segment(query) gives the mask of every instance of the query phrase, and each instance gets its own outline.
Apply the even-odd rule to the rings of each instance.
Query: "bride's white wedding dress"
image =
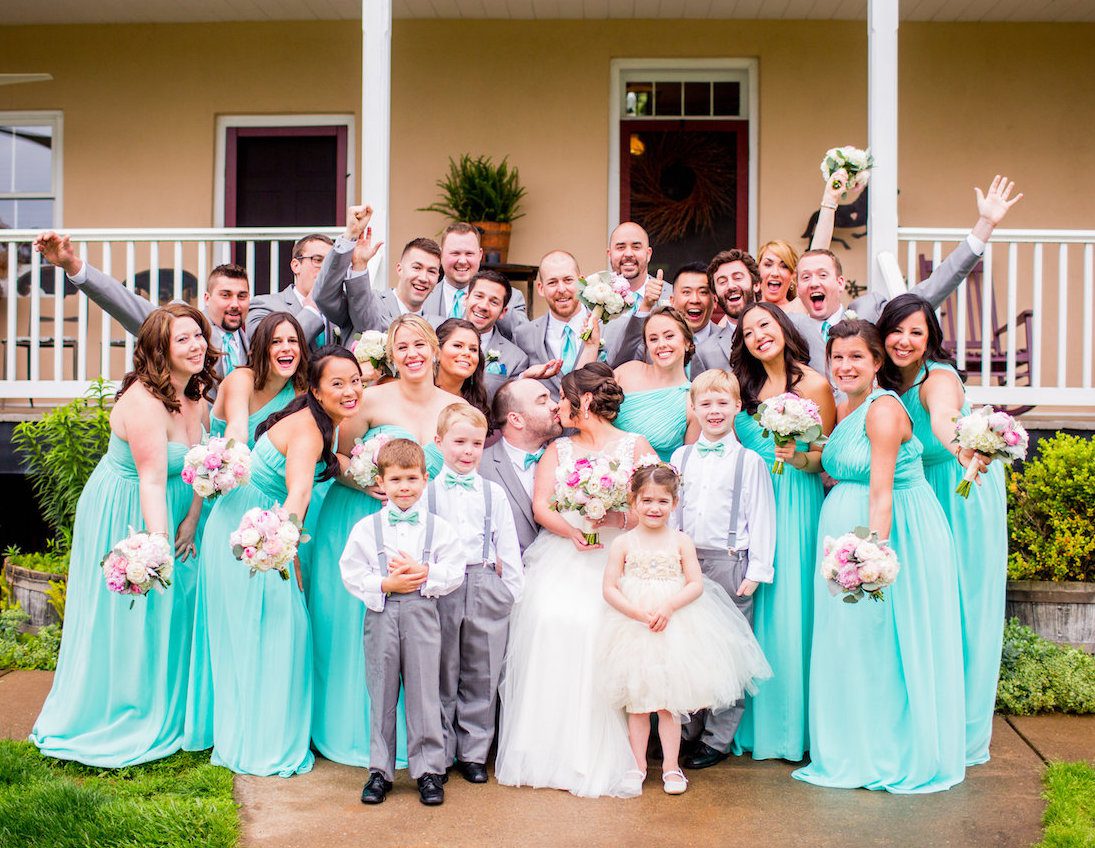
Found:
[[[508,648],[501,692],[501,732],[496,763],[496,779],[503,785],[560,788],[579,796],[628,795],[618,787],[624,773],[635,766],[629,746],[625,713],[608,705],[596,661],[598,634],[608,608],[602,594],[602,581],[610,543],[621,531],[603,528],[600,532],[603,548],[580,553],[570,540],[543,530],[524,555],[526,581],[522,596],[512,613]],[[603,452],[618,458],[628,473],[633,463],[635,437],[627,434]],[[557,441],[560,467],[570,466],[574,458],[572,441],[565,437]],[[575,526],[581,526],[581,519],[575,514],[564,515]]]

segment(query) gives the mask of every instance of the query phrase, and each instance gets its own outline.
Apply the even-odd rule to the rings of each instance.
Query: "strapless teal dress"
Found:
[[[626,393],[614,424],[623,431],[637,433],[645,436],[661,459],[667,463],[675,450],[683,445],[687,426],[687,412],[686,401],[690,384],[686,383],[679,386]]]
[[[254,446],[250,483],[230,491],[216,501],[205,530],[203,562],[207,577],[204,593],[212,678],[213,749],[210,762],[243,774],[288,776],[309,771],[315,760],[308,743],[312,703],[312,650],[307,609],[294,574],[287,582],[274,572],[251,574],[233,555],[228,540],[246,511],[255,507],[268,508],[286,499],[285,458],[264,434]]]
[[[102,767],[124,767],[165,757],[179,750],[182,741],[187,670],[189,662],[196,572],[194,559],[175,563],[172,585],[161,594],[154,590],[144,597],[121,596],[107,590],[101,567],[102,557],[132,529],[144,529],[136,468],[128,443],[111,434],[108,449],[92,473],[79,499],[75,520],[62,643],[54,682],[30,737],[44,755]],[[169,536],[173,541],[176,527],[186,515],[192,499],[192,489],[179,477],[188,445],[168,443],[166,491]]]
[[[924,474],[946,514],[956,545],[958,586],[961,612],[966,708],[966,765],[974,765],[988,761],[1001,655],[1005,609],[1008,541],[1004,468],[1000,462],[992,463],[981,477],[981,486],[973,486],[968,499],[955,493],[965,471],[947,447],[934,436],[928,411],[921,405],[919,384],[925,376],[923,368],[913,386],[901,396],[913,422],[914,433],[924,446]],[[944,369],[956,374],[951,366],[930,362],[926,367]],[[971,411],[967,402],[961,411],[964,416]]]
[[[337,484],[332,486],[315,523],[311,590],[308,607],[312,627],[314,662],[314,693],[311,735],[314,748],[326,758],[344,764],[368,768],[370,744],[369,721],[369,698],[365,679],[366,658],[363,651],[364,604],[346,590],[342,582],[339,561],[353,525],[382,508],[379,501],[353,488]],[[406,768],[406,738],[402,696],[398,708],[397,767]],[[425,449],[428,471],[432,479],[440,469],[443,461],[436,444],[430,443]],[[393,438],[414,438],[401,427],[385,425],[369,430],[364,439],[384,433]]]
[[[963,781],[965,762],[965,730],[960,621],[954,547],[945,516],[923,474],[920,442],[914,437],[900,446],[895,469],[890,540],[901,565],[895,584],[886,588],[884,601],[849,604],[831,595],[815,564],[814,611],[809,703],[810,764],[792,773],[795,778],[826,787],[875,789],[904,794],[941,791]],[[819,525],[818,564],[825,536],[837,537],[868,523],[871,445],[866,433],[866,417],[871,404],[884,394],[897,399],[893,392],[876,391],[835,428],[823,452],[823,467],[838,482],[823,504]]]
[[[773,676],[760,687],[755,695],[747,696],[744,712],[734,742],[734,752],[750,751],[754,759],[802,760],[809,746],[807,713],[810,647],[813,619],[813,582],[818,522],[825,493],[820,474],[803,472],[786,463],[783,474],[772,474],[776,509],[776,540],[773,583],[759,585],[754,595],[754,633],[773,670]],[[762,428],[750,415],[743,411],[735,417],[735,432],[742,445],[760,454],[770,469],[774,462],[775,440],[764,437]]]

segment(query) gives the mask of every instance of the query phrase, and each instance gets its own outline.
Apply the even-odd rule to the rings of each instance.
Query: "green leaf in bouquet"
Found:
[[[299,544],[303,544],[311,541],[311,536],[305,532],[304,533],[302,527],[302,532],[299,540]]]
[[[820,425],[813,425],[803,433],[800,439],[807,443],[814,443],[821,435],[821,429]]]
[[[242,545],[234,544],[232,547],[232,551],[233,555],[236,559],[242,559],[244,549]]]
[[[291,578],[287,569],[278,569],[278,573],[283,581],[287,581]]]
[[[850,593],[844,595],[842,599],[844,603],[853,604],[858,603],[859,597],[854,593]]]
[[[866,540],[871,537],[872,532],[869,528],[862,526],[857,526],[852,531],[854,535],[861,539]]]

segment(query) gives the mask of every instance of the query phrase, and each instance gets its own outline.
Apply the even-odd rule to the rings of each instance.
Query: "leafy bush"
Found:
[[[1010,579],[1069,581],[1095,581],[1095,440],[1060,433],[1040,443],[1037,457],[1026,464],[1022,471],[1011,474],[1008,483],[1008,497],[1010,548],[1008,568]]]
[[[61,627],[57,625],[47,625],[39,628],[36,634],[21,632],[21,628],[29,621],[29,616],[21,608],[11,608],[0,612],[0,668],[43,670],[55,670],[61,638]]]
[[[418,211],[437,212],[455,221],[511,223],[524,214],[518,211],[526,190],[520,185],[518,170],[509,167],[506,157],[497,166],[489,156],[480,156],[474,159],[469,154],[462,154],[458,163],[450,157],[448,174],[436,183],[440,193],[439,201]]]
[[[36,553],[23,553],[18,546],[11,546],[4,551],[4,557],[12,564],[22,568],[52,574],[64,575],[68,573],[70,550],[60,550],[61,545],[54,540],[47,542],[48,551]]]
[[[1078,649],[1059,645],[1043,638],[1014,618],[1005,626],[1000,679],[998,686],[996,708],[1001,712],[1016,715],[1027,715],[1053,711],[1082,714],[1095,713],[1095,658]]]

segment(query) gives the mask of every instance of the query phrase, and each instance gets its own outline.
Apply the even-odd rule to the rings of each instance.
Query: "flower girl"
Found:
[[[629,501],[639,520],[638,526],[613,541],[603,581],[604,598],[611,607],[601,635],[600,655],[609,699],[628,713],[629,736],[636,767],[624,777],[632,791],[639,792],[646,775],[646,753],[651,713],[656,713],[663,754],[663,789],[668,794],[682,794],[688,785],[678,763],[682,718],[700,709],[729,707],[747,691],[755,691],[754,681],[771,677],[771,671],[747,621],[722,588],[702,577],[693,542],[686,535],[666,526],[677,504],[680,479],[673,466],[660,462],[641,465],[630,478]]]

